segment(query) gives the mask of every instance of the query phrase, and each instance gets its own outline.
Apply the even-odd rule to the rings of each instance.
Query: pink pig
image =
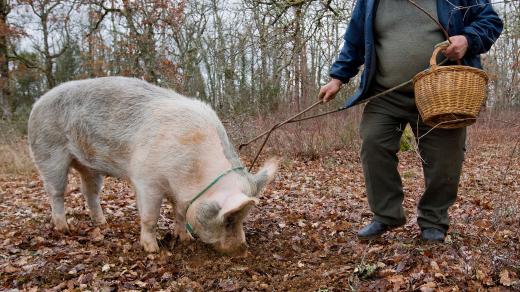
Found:
[[[173,204],[176,211],[176,233],[183,241],[192,238],[186,229],[191,229],[203,242],[211,244],[219,251],[230,254],[243,253],[247,247],[242,223],[251,208],[257,203],[260,190],[274,178],[279,163],[272,158],[255,176],[244,170],[220,120],[211,107],[200,101],[184,97],[170,90],[155,86],[138,79],[119,77],[106,77],[65,83],[49,91],[34,104],[29,121],[29,140],[32,156],[41,176],[50,199],[52,210],[52,220],[56,229],[63,232],[68,232],[64,206],[64,196],[69,168],[73,167],[80,173],[82,183],[81,190],[86,199],[94,224],[106,224],[99,200],[99,194],[105,175],[127,179],[134,186],[141,222],[140,243],[147,252],[159,251],[155,231],[164,197]]]

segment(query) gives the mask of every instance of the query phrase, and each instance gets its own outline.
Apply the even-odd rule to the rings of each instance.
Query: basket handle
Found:
[[[430,61],[430,66],[433,67],[437,67],[437,55],[442,51],[449,47],[450,44],[449,41],[445,41],[436,45],[431,58]],[[460,60],[457,60],[457,64],[460,65],[462,65],[461,64]]]

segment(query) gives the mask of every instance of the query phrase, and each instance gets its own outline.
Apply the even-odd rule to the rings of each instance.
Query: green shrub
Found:
[[[400,151],[404,152],[412,150],[415,147],[413,146],[414,140],[414,136],[411,127],[408,125],[407,125],[402,134],[400,142]]]

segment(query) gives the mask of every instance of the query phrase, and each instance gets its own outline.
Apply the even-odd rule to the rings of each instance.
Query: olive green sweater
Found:
[[[414,75],[428,67],[430,58],[435,45],[445,40],[443,33],[435,23],[425,14],[406,0],[379,0],[375,20],[375,41],[377,61],[377,68],[375,80],[378,85],[387,88],[391,88],[412,78]],[[437,18],[436,0],[414,0],[420,5]],[[412,84],[400,90],[400,92],[407,93],[412,93],[413,89]]]

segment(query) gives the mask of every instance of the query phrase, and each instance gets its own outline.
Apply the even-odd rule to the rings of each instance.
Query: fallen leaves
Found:
[[[98,226],[91,231],[89,233],[89,237],[93,240],[91,241],[97,242],[102,241],[104,239],[104,235],[101,232],[101,230]]]
[[[437,288],[437,284],[433,282],[429,282],[419,287],[419,288],[421,292],[431,292],[436,291],[433,289]]]
[[[512,281],[511,277],[511,273],[507,270],[503,270],[502,272],[501,270],[499,277],[500,275],[500,284],[504,285],[504,286],[508,287],[512,286],[514,282]]]
[[[382,290],[429,291],[491,290],[495,288],[520,289],[518,274],[520,255],[518,205],[518,196],[500,196],[520,193],[520,185],[513,180],[520,175],[520,155],[514,157],[506,182],[502,186],[503,170],[493,145],[483,144],[468,152],[458,200],[450,210],[452,225],[446,243],[430,245],[419,242],[415,216],[416,204],[423,189],[421,165],[414,153],[400,153],[403,170],[410,174],[403,177],[406,195],[403,205],[409,214],[408,224],[387,234],[378,242],[362,243],[357,240],[355,232],[372,218],[364,193],[364,181],[357,151],[335,150],[316,160],[294,159],[283,165],[278,177],[261,196],[259,206],[253,210],[244,226],[249,248],[249,257],[237,259],[221,256],[199,241],[184,244],[174,238],[173,207],[164,204],[158,229],[162,250],[160,254],[148,255],[139,246],[139,220],[133,192],[126,182],[110,178],[106,180],[102,196],[102,205],[109,224],[100,227],[92,226],[82,194],[73,187],[65,199],[72,232],[66,236],[55,232],[50,223],[50,208],[42,185],[36,176],[29,178],[0,178],[0,190],[5,194],[0,206],[0,289],[17,289],[30,291],[35,289],[112,291],[116,290],[231,291],[312,290],[335,291],[353,288],[360,291]],[[70,175],[72,186],[80,186],[78,177]]]
[[[19,271],[20,270],[16,268],[10,264],[8,264],[3,267],[3,271],[6,273],[14,273]]]
[[[493,281],[491,277],[487,274],[489,273],[480,269],[476,271],[476,279],[486,286],[491,286],[493,285]]]
[[[85,265],[83,264],[79,264],[77,265],[68,272],[68,274],[72,275],[76,275],[77,274],[85,269]]]

